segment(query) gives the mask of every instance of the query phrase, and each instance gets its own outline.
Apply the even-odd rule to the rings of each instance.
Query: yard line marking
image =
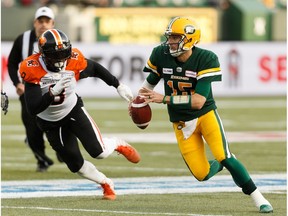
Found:
[[[286,131],[245,131],[241,132],[226,132],[227,140],[228,138],[229,143],[233,143],[241,142],[245,143],[256,142],[286,142],[287,136]],[[135,143],[139,142],[144,143],[150,143],[175,144],[177,143],[175,136],[173,132],[151,133],[143,132],[145,133],[103,133],[102,136],[107,137],[118,137],[124,139],[128,142]],[[9,140],[24,140],[26,135],[8,135],[2,134],[2,140],[8,139]]]
[[[92,212],[105,213],[120,214],[124,214],[143,215],[163,215],[182,216],[231,216],[229,215],[209,215],[198,214],[174,213],[167,213],[149,212],[141,212],[123,211],[118,211],[93,209],[77,209],[59,208],[40,207],[36,207],[30,206],[32,207],[18,206],[1,206],[2,208],[15,209],[31,209],[35,210],[35,209],[39,210],[56,211],[69,211],[76,212],[74,211],[81,212]]]
[[[117,195],[138,194],[164,194],[187,193],[223,192],[241,192],[241,188],[237,187],[233,181],[230,175],[218,175],[220,176],[215,176],[207,182],[199,182],[192,176],[164,177],[151,177],[129,178],[118,178],[112,179],[114,182]],[[85,179],[70,180],[67,179],[63,180],[43,180],[21,181],[2,181],[1,199],[10,198],[20,198],[43,197],[83,196],[102,196],[102,191],[98,184]],[[286,173],[278,173],[274,174],[264,174],[250,175],[259,189],[263,192],[281,192],[286,191]]]
[[[285,98],[275,99],[273,99],[273,103],[271,103],[272,99],[251,100],[233,99],[228,99],[230,100],[218,98],[216,100],[216,104],[219,109],[248,109],[255,108],[260,109],[281,108],[285,108],[287,104]],[[109,110],[127,110],[128,108],[127,104],[123,101],[118,99],[113,101],[92,101],[84,98],[84,103],[87,110],[104,110],[102,109]],[[20,103],[16,100],[12,100],[10,101],[9,102],[9,110],[12,111],[20,111]],[[151,103],[150,105],[153,111],[154,110],[167,110],[166,106],[165,106],[158,104]]]

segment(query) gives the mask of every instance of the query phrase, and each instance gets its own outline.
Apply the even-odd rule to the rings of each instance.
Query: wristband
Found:
[[[171,96],[170,99],[170,104],[172,107],[186,109],[190,109],[192,108],[191,101],[192,103],[192,99],[190,95],[178,95],[174,96]]]
[[[164,104],[166,104],[166,95],[164,95],[162,102]]]

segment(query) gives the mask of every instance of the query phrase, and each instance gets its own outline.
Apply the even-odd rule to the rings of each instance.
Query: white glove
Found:
[[[55,96],[59,95],[59,93],[60,95],[62,91],[71,84],[72,77],[70,76],[63,76],[56,84],[53,88],[50,89],[51,94]]]
[[[127,86],[121,83],[120,84],[117,88],[118,94],[128,102],[132,101],[133,97],[133,95],[131,89]]]

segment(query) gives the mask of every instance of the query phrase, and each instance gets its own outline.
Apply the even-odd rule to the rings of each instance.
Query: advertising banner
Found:
[[[94,12],[96,32],[96,36],[95,40],[99,42],[107,42],[117,44],[121,44],[125,43],[132,44],[144,44],[159,43],[163,38],[163,34],[167,25],[174,16],[186,16],[196,20],[199,26],[204,34],[202,34],[201,39],[202,42],[213,42],[217,41],[218,31],[218,13],[216,9],[212,8],[146,8],[136,7],[134,8],[95,8]]]
[[[286,95],[287,69],[287,59],[286,44],[281,42],[260,42],[256,43],[242,42],[225,42],[219,43],[199,45],[199,47],[210,50],[218,55],[222,72],[222,82],[213,82],[213,89],[214,95],[225,96],[248,96],[271,95]],[[130,87],[135,95],[136,95],[147,74],[141,71],[149,57],[152,50],[155,45],[116,45],[108,43],[80,44],[72,43],[72,45],[82,51],[85,56],[98,62],[105,67],[122,82]],[[87,78],[79,81],[77,91],[82,97],[118,97],[117,90],[113,87],[107,86],[102,80],[95,78]],[[3,89],[7,92],[10,97],[17,97],[15,89],[9,77],[7,69],[7,61],[10,50],[12,46],[12,42],[2,42],[1,46],[2,52],[2,81]],[[163,86],[160,82],[156,88],[156,90],[163,93]]]

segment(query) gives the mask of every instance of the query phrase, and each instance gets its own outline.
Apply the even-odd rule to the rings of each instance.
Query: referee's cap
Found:
[[[54,16],[55,17],[53,12],[52,9],[51,9],[47,7],[41,7],[38,9],[37,10],[35,14],[35,20],[39,18],[45,16],[43,17],[47,17],[54,20]]]

